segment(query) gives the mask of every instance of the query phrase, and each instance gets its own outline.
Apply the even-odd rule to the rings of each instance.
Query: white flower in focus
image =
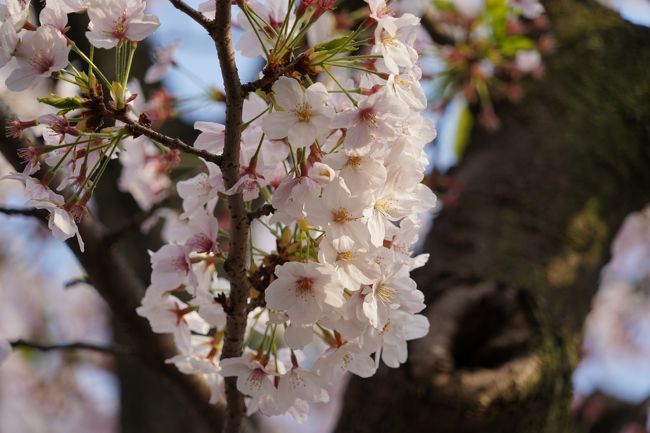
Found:
[[[285,177],[274,192],[272,199],[272,205],[276,210],[269,221],[273,224],[279,222],[288,224],[304,216],[304,207],[306,202],[317,198],[321,190],[321,186],[309,176],[302,176],[297,178]]]
[[[176,344],[183,353],[190,353],[192,349],[192,331],[203,335],[207,333],[210,327],[198,314],[193,308],[184,303],[174,296],[168,295],[158,296],[155,291],[146,295],[141,306],[136,309],[137,314],[148,319],[153,331],[157,333],[172,333]]]
[[[362,292],[363,297],[362,314],[358,314],[359,317],[365,316],[373,327],[381,329],[385,326],[388,320],[390,311],[400,308],[411,313],[417,313],[425,309],[424,296],[417,288],[417,284],[410,277],[408,268],[399,263],[394,263],[387,267],[382,267],[382,275],[381,279],[368,288],[364,288]]]
[[[368,327],[364,336],[363,335],[364,344],[368,344],[376,354],[376,361],[380,358],[388,367],[397,368],[406,361],[408,356],[407,341],[423,337],[429,332],[429,321],[425,316],[410,314],[401,310],[392,310],[386,323],[380,330],[372,327]]]
[[[343,179],[339,177],[324,188],[321,199],[315,199],[307,203],[306,211],[308,221],[324,229],[328,237],[333,240],[343,236],[347,236],[355,241],[364,242],[368,240],[370,235],[366,221],[366,215],[370,210],[372,197],[368,194],[359,196],[353,196]]]
[[[161,292],[174,290],[184,283],[190,271],[190,264],[185,249],[179,245],[169,244],[163,246],[156,252],[151,254],[152,271],[151,280],[151,285]]]
[[[314,367],[318,372],[320,376],[330,383],[340,380],[347,371],[364,378],[372,376],[376,371],[375,361],[370,357],[368,353],[360,348],[358,344],[354,343],[346,343],[339,347],[330,349],[319,359]]]
[[[272,139],[279,139],[287,137],[293,148],[308,147],[317,139],[329,131],[330,125],[334,112],[328,101],[329,95],[323,84],[315,83],[305,90],[296,79],[286,77],[282,77],[272,86],[276,102],[285,111],[268,113],[263,122],[263,131]]]
[[[267,305],[271,309],[287,311],[291,324],[302,325],[313,324],[322,317],[325,303],[336,308],[344,304],[343,288],[335,279],[333,269],[328,266],[315,263],[307,263],[289,262],[275,268],[277,279],[271,283],[265,291],[265,297]]]
[[[288,372],[279,378],[278,390],[279,402],[280,407],[283,412],[289,409],[299,399],[311,403],[325,402],[329,401],[329,394],[323,387],[322,379],[314,372],[301,368],[291,368]]]
[[[143,0],[90,0],[88,8],[88,14],[90,22],[86,36],[91,44],[98,48],[110,49],[125,41],[141,41],[153,33],[160,26],[157,16],[143,14],[147,3]]]
[[[6,85],[10,90],[19,91],[35,86],[39,77],[49,77],[52,73],[65,68],[68,64],[68,56],[70,49],[64,36],[59,33],[57,29],[49,26],[41,26],[36,31],[28,32],[23,36],[15,52],[18,67],[12,71],[6,81]]]
[[[272,379],[273,373],[263,365],[253,352],[245,352],[241,357],[221,359],[222,376],[227,377],[237,376],[237,389],[243,394],[252,398],[254,404],[248,403],[250,412],[250,406],[259,407],[262,413],[269,415],[278,413],[274,400],[277,396],[277,389],[274,387]]]
[[[334,240],[325,239],[321,241],[319,253],[319,260],[324,263],[331,264],[336,269],[338,277],[342,285],[347,289],[351,291],[356,291],[360,289],[361,285],[371,285],[381,277],[381,272],[378,264],[372,261],[368,252],[369,247],[360,245],[347,236],[342,236]]]
[[[208,173],[200,173],[192,178],[178,182],[176,186],[178,194],[183,200],[182,206],[184,211],[183,216],[188,216],[204,207],[209,211],[213,211],[218,200],[218,194],[225,191],[225,187],[221,170],[216,164],[206,162],[205,164],[208,169]]]
[[[339,113],[333,123],[333,128],[347,128],[346,146],[350,148],[361,148],[374,143],[378,140],[390,140],[395,138],[400,131],[400,124],[410,113],[408,105],[398,98],[384,93],[376,93],[361,101],[358,107]]]
[[[385,64],[389,71],[394,74],[399,74],[399,67],[410,68],[414,65],[414,59],[417,59],[417,54],[413,48],[419,27],[420,19],[411,14],[405,14],[388,22],[391,24],[387,25],[384,21],[380,21],[375,30],[375,45],[372,52],[382,55]]]

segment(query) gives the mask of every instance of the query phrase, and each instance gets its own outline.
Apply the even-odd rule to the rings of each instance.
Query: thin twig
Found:
[[[108,108],[100,105],[101,110],[103,115],[120,121],[127,125],[130,131],[136,135],[144,135],[171,149],[174,149],[203,158],[207,161],[220,165],[222,159],[222,155],[217,155],[207,151],[195,148],[185,143],[179,139],[165,135],[129,118],[126,114]]]
[[[265,69],[263,77],[254,81],[242,85],[242,91],[246,94],[261,89],[267,89],[282,76],[286,75],[301,68],[304,64],[307,58],[303,53],[289,63],[281,67],[274,69]]]
[[[7,215],[16,216],[26,216],[30,217],[41,218],[47,215],[47,212],[41,209],[31,208],[12,208],[0,207],[0,213]]]
[[[46,344],[33,342],[20,339],[9,343],[14,348],[28,348],[44,352],[55,351],[75,351],[79,350],[90,351],[117,356],[128,355],[132,355],[133,351],[129,348],[125,346],[111,345],[106,346],[89,343],[79,342],[60,344]]]
[[[247,216],[249,221],[250,222],[263,216],[267,216],[272,214],[277,210],[270,204],[266,204],[253,211],[249,212],[248,212]]]
[[[170,0],[170,2],[173,6],[187,15],[191,18],[196,22],[207,30],[210,30],[211,21],[206,17],[199,11],[193,8],[186,3],[182,0]]]

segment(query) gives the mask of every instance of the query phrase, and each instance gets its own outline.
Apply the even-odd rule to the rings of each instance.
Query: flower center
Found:
[[[362,110],[361,109],[360,115],[361,119],[370,126],[373,127],[377,127],[377,115],[373,109],[374,108],[366,108]]]
[[[342,252],[338,252],[336,257],[336,261],[347,261],[352,260],[355,256],[354,252],[348,251],[340,251]]]
[[[294,112],[299,121],[303,122],[307,122],[311,119],[312,115],[311,107],[308,103],[303,103],[299,105],[294,109]]]
[[[375,296],[379,299],[385,304],[391,304],[394,296],[395,294],[395,289],[392,288],[387,286],[381,285],[376,289],[375,294]]]
[[[125,13],[123,13],[114,24],[112,34],[115,38],[120,39],[124,39],[128,27],[127,22],[127,17]]]
[[[359,167],[362,161],[362,157],[360,156],[351,156],[348,158],[347,165],[355,169]]]
[[[341,208],[334,212],[333,214],[333,218],[334,222],[338,223],[342,223],[351,220],[351,216],[346,208]]]
[[[313,280],[309,278],[305,277],[303,277],[297,280],[295,285],[297,290],[299,294],[305,294],[309,292],[313,289]]]

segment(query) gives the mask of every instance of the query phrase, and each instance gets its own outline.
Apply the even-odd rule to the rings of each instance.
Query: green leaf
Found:
[[[51,96],[53,97],[38,98],[38,101],[51,106],[65,111],[66,112],[71,111],[77,109],[83,108],[83,105],[86,100],[83,98],[78,96],[72,97],[59,97]]]

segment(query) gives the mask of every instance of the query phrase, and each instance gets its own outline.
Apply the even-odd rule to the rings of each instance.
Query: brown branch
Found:
[[[231,0],[216,0],[216,15],[209,33],[215,42],[226,95],[226,115],[223,159],[221,167],[226,188],[231,188],[240,177],[239,166],[243,101],[244,95],[235,61],[234,51],[232,45],[231,22]],[[230,311],[227,317],[222,359],[237,357],[241,356],[247,318],[246,309],[250,283],[247,277],[245,260],[249,230],[248,216],[241,193],[228,196],[228,204],[230,212],[231,228],[228,256],[223,266],[231,282],[231,289],[229,301]],[[226,377],[225,388],[227,404],[224,433],[240,433],[245,411],[243,396],[237,389],[237,377]]]
[[[177,9],[181,11],[187,15],[191,18],[196,22],[207,30],[210,30],[211,21],[206,17],[199,11],[193,8],[182,0],[170,0],[170,3]]]
[[[267,89],[271,86],[282,76],[309,66],[307,62],[308,60],[307,55],[301,54],[289,63],[283,66],[275,68],[269,68],[268,66],[263,70],[264,76],[261,78],[256,80],[242,85],[242,91],[246,94],[261,89]]]
[[[104,116],[123,122],[134,136],[144,135],[154,140],[171,149],[177,150],[200,157],[210,162],[221,165],[222,155],[217,155],[207,151],[195,148],[185,143],[178,138],[170,137],[152,129],[149,127],[135,121],[122,112],[108,108],[102,103],[98,106]]]
[[[250,223],[254,220],[263,216],[267,216],[272,214],[277,210],[270,204],[266,204],[253,211],[249,212],[248,212],[247,216]]]
[[[132,346],[137,348],[141,361],[184,395],[207,427],[223,426],[224,418],[222,408],[209,403],[211,391],[207,384],[197,377],[183,374],[176,367],[164,362],[177,354],[176,346],[170,336],[153,333],[147,320],[137,315],[135,310],[140,304],[145,288],[135,275],[122,255],[113,248],[107,248],[104,243],[106,228],[90,216],[86,216],[78,225],[80,233],[85,242],[86,250],[83,254],[74,238],[66,242],[77,258],[87,274],[89,281],[106,302],[118,322],[126,330]],[[23,145],[22,140],[7,138],[0,147],[0,151],[14,167],[20,166],[21,162],[17,152]],[[4,104],[0,104],[0,124],[4,125],[13,115]]]
[[[0,213],[3,214],[13,216],[24,216],[38,218],[42,218],[47,216],[47,212],[41,209],[29,208],[12,208],[0,207]]]
[[[54,344],[50,345],[23,340],[21,339],[14,341],[10,341],[9,343],[14,349],[19,348],[25,348],[32,349],[44,352],[55,351],[78,351],[76,350],[91,351],[115,356],[128,355],[132,355],[133,351],[128,347],[117,345],[112,345],[104,346],[90,343],[78,342],[63,344]]]
[[[454,45],[456,41],[450,36],[444,33],[439,29],[438,25],[437,20],[432,10],[429,7],[423,14],[421,18],[421,24],[428,34],[434,43],[438,45]]]

